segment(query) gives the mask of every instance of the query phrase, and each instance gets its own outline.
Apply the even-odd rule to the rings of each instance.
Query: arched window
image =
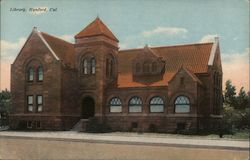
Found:
[[[154,62],[152,64],[152,71],[155,72],[157,71],[157,64],[158,63]]]
[[[178,96],[175,101],[175,112],[178,113],[186,113],[190,112],[190,102],[188,97],[184,96]]]
[[[31,66],[28,70],[27,77],[28,82],[29,81],[33,81],[34,79],[34,70]]]
[[[106,77],[108,78],[112,78],[113,77],[115,73],[114,74],[115,67],[114,69],[115,64],[114,66],[114,61],[112,57],[108,57],[106,60]]]
[[[38,73],[37,78],[38,81],[43,81],[43,70],[42,66],[39,66],[37,70],[37,75]]]
[[[110,112],[115,113],[122,112],[122,104],[120,99],[116,97],[115,97],[111,99],[109,103]]]
[[[110,77],[113,77],[114,73],[114,69],[113,66],[114,68],[114,64],[113,60],[110,60]]]
[[[150,101],[150,112],[164,112],[164,103],[162,98],[160,97],[153,97]]]
[[[106,59],[106,77],[109,77],[109,72],[110,68],[109,63],[109,59]]]
[[[136,73],[141,72],[141,66],[138,62],[136,65],[136,72],[138,72]]]
[[[95,58],[91,58],[91,74],[95,74],[96,70],[96,62]]]
[[[88,74],[88,61],[89,60],[85,59],[83,61],[83,74]]]
[[[149,72],[150,70],[150,63],[146,62],[143,64],[143,72]]]
[[[142,100],[138,97],[132,97],[129,101],[129,112],[142,112]]]

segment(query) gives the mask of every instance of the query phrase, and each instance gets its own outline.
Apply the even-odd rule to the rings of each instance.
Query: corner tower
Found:
[[[117,60],[118,48],[118,40],[106,25],[102,21],[98,16],[97,18],[81,31],[75,35],[75,44],[76,62],[75,66],[78,70],[79,84],[79,89],[81,96],[79,99],[79,105],[81,105],[83,118],[96,117],[102,116],[104,112],[104,108],[103,107],[105,103],[104,100],[105,99],[104,94],[106,88],[110,85],[116,84],[118,72]],[[86,98],[91,100],[92,107],[89,105],[90,101],[88,102]]]

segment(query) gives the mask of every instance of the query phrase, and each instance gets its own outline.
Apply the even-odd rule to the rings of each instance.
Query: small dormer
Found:
[[[136,76],[151,76],[162,75],[165,71],[165,61],[159,56],[150,48],[149,48],[147,44],[142,51],[143,52],[138,53],[133,61],[133,75]]]

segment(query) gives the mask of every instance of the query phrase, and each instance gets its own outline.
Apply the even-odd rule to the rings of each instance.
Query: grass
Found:
[[[117,132],[105,133],[103,134],[112,135],[129,136],[149,137],[158,137],[175,138],[200,139],[215,139],[232,140],[242,140],[247,141],[250,139],[249,134],[250,134],[250,130],[238,130],[240,131],[235,131],[234,134],[225,134],[221,139],[218,134],[204,134],[200,135],[196,134],[197,135],[191,134],[193,135],[178,134],[160,133],[145,133],[127,132]]]
[[[224,136],[225,138],[234,139],[244,139],[249,140],[250,138],[250,130],[237,130],[239,131],[235,131],[235,133],[230,135],[226,135]]]

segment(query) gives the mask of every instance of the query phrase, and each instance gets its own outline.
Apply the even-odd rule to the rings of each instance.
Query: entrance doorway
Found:
[[[95,111],[95,102],[93,98],[89,97],[85,97],[82,101],[82,110],[81,114],[82,118],[86,119],[92,117],[94,117]]]

